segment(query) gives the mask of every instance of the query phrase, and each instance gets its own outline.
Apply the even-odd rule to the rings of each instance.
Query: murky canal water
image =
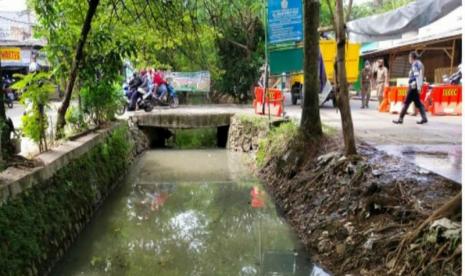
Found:
[[[127,181],[104,205],[62,261],[51,275],[327,275],[311,264],[303,253],[288,227],[278,215],[272,202],[265,193],[259,182],[251,176],[241,164],[242,156],[222,150],[158,150],[147,152],[133,167]]]

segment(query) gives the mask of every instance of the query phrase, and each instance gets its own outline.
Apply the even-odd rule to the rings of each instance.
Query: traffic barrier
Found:
[[[424,106],[424,107],[426,111],[430,111],[432,105],[431,92],[430,88],[429,83],[424,83],[422,89],[420,93],[420,100]]]
[[[425,103],[425,102],[429,88],[429,84],[428,83],[424,83],[420,92],[420,100],[424,105]]]
[[[274,116],[280,117],[283,113],[283,107],[284,97],[282,93],[279,89],[268,89],[268,95],[265,95],[265,101],[263,101],[264,89],[263,87],[255,87],[255,99],[253,102],[253,107],[256,114],[264,115],[269,113]],[[269,111],[268,109],[269,106]]]
[[[388,97],[389,99],[389,111],[387,112],[394,113],[399,113],[402,107],[401,104],[399,109],[399,103],[397,102],[397,98],[398,88],[396,87],[391,87],[389,91]]]
[[[395,114],[396,114],[400,113],[403,107],[403,104],[406,97],[407,91],[408,90],[407,87],[403,86],[398,86],[400,87],[394,87],[393,90],[393,95],[395,92],[395,96],[391,96],[394,101],[390,104],[390,108],[389,112]]]
[[[432,104],[430,110],[432,114],[437,116],[444,115],[462,115],[462,85],[439,85],[433,87],[431,92]]]
[[[399,86],[392,89],[395,90],[396,95],[395,98],[395,102],[391,103],[389,112],[395,114],[396,114],[400,113],[403,107],[406,98],[408,93],[408,87],[406,86]],[[407,110],[407,113],[412,114],[416,114],[415,105],[412,103]]]
[[[379,104],[378,108],[379,112],[389,112],[390,105],[389,100],[389,95],[390,87],[385,87],[383,93],[383,99],[381,103]]]

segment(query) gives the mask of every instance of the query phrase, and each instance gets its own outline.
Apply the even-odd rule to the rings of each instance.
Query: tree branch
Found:
[[[336,26],[336,19],[334,15],[330,0],[326,0],[328,7],[331,17],[331,19],[334,29]]]
[[[245,50],[248,52],[251,50],[245,45],[227,38],[225,39],[232,44]]]
[[[349,0],[349,3],[347,12],[345,22],[348,22],[350,19],[352,10],[353,0]]]

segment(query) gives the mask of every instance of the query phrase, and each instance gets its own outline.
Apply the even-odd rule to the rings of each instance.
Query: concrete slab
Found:
[[[43,165],[39,167],[31,168],[24,168],[10,167],[0,173],[0,206],[11,197],[13,197],[20,193],[26,189],[51,177],[60,169],[71,161],[81,156],[87,152],[97,144],[101,142],[113,129],[122,123],[116,123],[110,128],[96,131],[73,141],[68,141],[57,147],[47,152],[41,154],[36,157]]]

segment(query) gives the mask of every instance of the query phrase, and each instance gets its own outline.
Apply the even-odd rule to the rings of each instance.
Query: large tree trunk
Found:
[[[83,57],[83,49],[89,32],[90,32],[92,20],[96,12],[96,10],[100,0],[89,0],[89,8],[84,22],[82,28],[80,37],[77,46],[72,66],[69,75],[65,93],[64,98],[60,107],[58,110],[57,118],[56,133],[57,138],[61,138],[63,135],[63,130],[66,123],[65,119],[65,115],[68,108],[70,104],[71,97],[74,85],[77,77],[79,66]]]
[[[300,128],[306,136],[318,136],[322,135],[322,129],[319,110],[319,98],[318,94],[320,89],[319,86],[318,72],[319,52],[319,37],[318,30],[320,18],[320,4],[318,0],[305,0],[304,3],[304,96],[302,109],[301,124]]]
[[[348,156],[357,154],[354,133],[353,124],[350,107],[348,86],[346,74],[345,60],[346,50],[346,40],[345,25],[343,7],[343,0],[336,0],[336,14],[335,18],[336,26],[337,54],[337,72],[338,104],[341,116],[342,126],[345,148],[345,154]]]

